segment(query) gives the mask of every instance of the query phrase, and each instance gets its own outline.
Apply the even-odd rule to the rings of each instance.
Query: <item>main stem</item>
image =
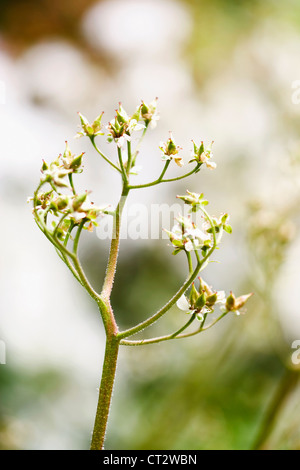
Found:
[[[98,402],[90,450],[104,450],[104,442],[106,431],[114,383],[116,371],[119,347],[120,341],[113,334],[111,337],[107,337],[106,344],[105,354],[104,358],[102,376],[100,385]]]
[[[129,192],[127,180],[124,176],[123,183],[123,188],[120,200],[115,212],[113,232],[109,256],[106,273],[100,297],[101,301],[99,305],[102,315],[106,332],[106,345],[97,407],[90,450],[103,450],[106,431],[117,365],[120,340],[118,336],[118,329],[110,302],[110,298],[116,270],[119,248],[122,211]],[[120,161],[122,161],[121,153],[119,153]]]

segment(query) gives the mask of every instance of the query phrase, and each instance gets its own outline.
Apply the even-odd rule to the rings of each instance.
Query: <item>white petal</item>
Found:
[[[215,169],[217,165],[216,164],[215,162],[206,161],[206,164],[207,168],[211,169]]]
[[[138,131],[143,129],[146,127],[142,124],[136,124],[134,128],[135,131]]]
[[[190,240],[183,246],[185,246],[185,250],[188,251],[188,252],[193,250],[194,248],[194,246],[191,240]]]
[[[226,294],[225,296],[225,291],[218,291],[217,294],[217,302],[223,302],[224,299],[225,301]]]
[[[138,175],[142,168],[142,166],[135,166],[131,168],[130,173],[130,174],[134,175]]]
[[[189,310],[190,305],[185,295],[183,294],[178,300],[176,303],[177,306],[180,310],[187,311]]]
[[[123,145],[124,143],[124,138],[123,136],[117,139],[117,145],[120,149]]]
[[[79,213],[81,212],[75,212],[72,214],[71,215],[75,220],[75,222],[78,222],[87,216],[86,215],[84,212]]]

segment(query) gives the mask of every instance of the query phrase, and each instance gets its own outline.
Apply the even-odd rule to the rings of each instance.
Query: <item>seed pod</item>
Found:
[[[226,305],[225,305],[227,310],[229,311],[236,310],[236,299],[231,290],[229,295],[226,300]]]
[[[204,290],[199,296],[195,304],[196,309],[200,311],[205,305],[206,303],[206,296]]]
[[[194,283],[193,282],[191,289],[189,297],[190,303],[192,307],[194,307],[196,303],[199,296],[199,293],[195,287]]]
[[[76,211],[78,210],[86,199],[87,197],[87,191],[86,193],[76,196],[73,201],[72,206],[73,210]]]
[[[212,307],[216,302],[218,300],[218,296],[216,291],[215,293],[212,293],[214,294],[208,296],[206,300],[206,304],[208,307]]]

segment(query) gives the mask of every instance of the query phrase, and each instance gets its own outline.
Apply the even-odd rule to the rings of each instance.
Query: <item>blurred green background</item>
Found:
[[[192,140],[214,141],[215,171],[204,170],[187,181],[144,190],[131,196],[131,203],[174,203],[176,195],[188,190],[205,193],[211,213],[229,212],[234,233],[225,236],[215,260],[202,275],[216,289],[233,290],[237,295],[254,291],[245,316],[228,318],[206,333],[186,340],[121,350],[107,439],[106,449],[300,449],[298,367],[292,362],[293,342],[300,339],[299,290],[300,265],[299,210],[300,154],[299,139],[300,105],[298,94],[300,75],[300,4],[295,0],[285,2],[246,0],[144,0],[16,1],[0,0],[0,110],[1,134],[0,200],[1,216],[0,291],[1,299],[0,340],[6,344],[6,364],[0,364],[0,449],[84,449],[89,448],[104,350],[104,334],[96,307],[78,286],[35,225],[25,199],[33,193],[38,181],[42,157],[50,161],[63,151],[66,139],[74,152],[86,151],[88,158],[82,184],[93,190],[95,202],[114,204],[118,196],[119,180],[98,158],[86,139],[73,140],[78,124],[77,110],[92,119],[104,110],[106,121],[112,119],[119,100],[130,114],[140,102],[159,98],[159,126],[147,136],[141,156],[143,171],[136,181],[148,181],[159,173],[161,165],[158,146],[171,129],[176,141],[189,156]],[[153,240],[123,240],[112,302],[121,327],[128,327],[158,309],[175,292],[186,275],[185,259],[173,257],[165,239]],[[80,250],[81,260],[93,284],[101,288],[109,243],[98,239],[97,232],[85,234]],[[162,320],[153,326],[149,334],[165,334],[182,324],[182,314],[175,308]]]

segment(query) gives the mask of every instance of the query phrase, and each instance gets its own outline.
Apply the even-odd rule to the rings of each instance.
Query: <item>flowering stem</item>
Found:
[[[188,260],[189,272],[190,276],[193,272],[193,268],[192,261],[191,253],[188,251],[184,251],[186,252],[187,260]]]
[[[74,239],[73,248],[73,252],[76,256],[77,255],[79,239],[85,222],[85,220],[83,219],[80,224],[77,230],[76,235]]]
[[[90,450],[102,450],[104,447],[104,442],[106,431],[108,418],[116,371],[119,347],[119,342],[115,336],[108,336],[106,342],[106,346],[101,379],[96,415]]]
[[[108,163],[116,170],[121,173],[121,171],[119,167],[118,167],[101,151],[100,150],[97,146],[95,142],[95,136],[91,136],[90,139],[92,144],[95,149],[107,163]]]
[[[199,328],[192,332],[184,334],[180,334],[194,321],[195,317],[192,316],[188,322],[179,330],[172,334],[159,337],[135,341],[122,339],[120,343],[121,345],[130,346],[136,346],[152,344],[169,340],[176,339],[180,339],[187,338],[196,335],[202,332],[207,330],[213,326],[229,312],[227,311],[222,313],[218,318],[205,328],[203,328],[204,323],[207,316],[205,316]]]
[[[127,141],[127,151],[128,157],[126,169],[127,181],[129,176],[129,175],[132,164],[132,157],[131,146],[131,142],[129,141]]]
[[[74,174],[70,173],[69,172],[68,177],[70,184],[73,194],[74,195],[76,195],[76,192],[73,181],[73,175]]]
[[[164,182],[172,182],[180,180],[192,175],[193,174],[199,169],[201,165],[199,164],[197,164],[194,168],[194,169],[187,173],[181,176],[172,178],[170,179],[165,179],[160,182],[166,183]]]
[[[91,450],[99,450],[103,449],[106,430],[116,370],[120,340],[118,337],[118,329],[110,302],[110,298],[116,270],[119,248],[122,211],[129,192],[127,184],[123,180],[123,188],[120,200],[114,214],[114,224],[110,250],[106,273],[100,298],[102,302],[98,302],[106,332],[106,347],[104,360],[97,408],[91,445]]]
[[[119,250],[120,236],[121,220],[122,212],[129,192],[128,185],[124,184],[120,200],[114,214],[114,220],[113,233],[111,243],[109,258],[105,277],[101,295],[106,298],[109,299],[113,285],[116,269],[118,254]]]
[[[200,164],[198,164],[189,172],[181,176],[172,178],[170,179],[162,179],[165,174],[171,161],[172,160],[167,160],[164,167],[162,172],[158,179],[152,182],[139,185],[131,185],[130,184],[129,189],[140,189],[150,187],[161,183],[174,182],[180,180],[189,176],[196,172],[200,167]]]
[[[124,184],[128,185],[128,180],[125,168],[124,167],[122,156],[122,151],[120,147],[117,147],[118,157],[121,170],[123,180]]]
[[[121,339],[131,336],[139,332],[147,327],[151,325],[167,312],[184,293],[189,287],[196,278],[199,272],[204,264],[211,255],[216,248],[217,244],[216,234],[215,227],[212,220],[206,210],[202,206],[201,209],[205,215],[210,225],[212,230],[213,240],[213,244],[211,248],[207,253],[205,257],[201,261],[197,249],[195,251],[197,258],[197,265],[194,271],[190,275],[183,285],[164,307],[158,311],[158,312],[139,324],[134,327],[119,333],[118,336]],[[143,343],[137,342],[132,342],[139,344],[148,344],[144,342],[146,341],[149,343],[150,340],[144,340]],[[159,341],[167,339],[172,339],[172,335],[170,335]],[[224,316],[226,312],[219,317],[215,323]],[[123,342],[122,340],[121,344],[127,344],[130,342]],[[198,330],[190,335],[195,334],[201,330]],[[181,337],[186,337],[184,336],[176,336],[176,338]],[[190,268],[190,262],[189,265]]]
[[[119,333],[118,336],[121,339],[131,336],[139,332],[154,323],[168,311],[184,293],[196,278],[199,271],[202,265],[198,263],[193,273],[188,278],[182,286],[177,292],[169,301],[169,302],[156,313],[144,321],[134,327]]]
[[[174,333],[172,334],[170,340],[172,337],[172,339],[179,335],[183,331],[187,328],[192,324],[196,317],[196,312],[194,312],[191,316],[187,323],[182,327]]]
[[[139,152],[139,149],[141,145],[148,128],[148,123],[146,123],[143,132],[138,142],[133,155],[132,165],[134,166],[135,164],[136,159]]]

